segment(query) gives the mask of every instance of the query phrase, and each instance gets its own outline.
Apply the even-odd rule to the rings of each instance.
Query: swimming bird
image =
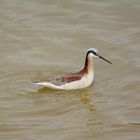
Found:
[[[35,82],[36,85],[38,85],[46,87],[53,89],[60,90],[73,90],[85,88],[91,85],[94,79],[94,70],[93,57],[99,58],[111,64],[112,64],[112,63],[100,55],[98,54],[98,50],[94,48],[89,48],[86,54],[86,55],[84,67],[79,71],[74,73],[67,74],[53,78],[47,81]]]

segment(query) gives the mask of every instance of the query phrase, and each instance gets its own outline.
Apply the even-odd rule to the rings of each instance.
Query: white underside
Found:
[[[58,86],[48,82],[41,82],[35,83],[35,84],[46,87],[53,89],[62,90],[72,90],[85,88],[91,85],[93,81],[94,77],[93,73],[83,76],[84,77],[80,79],[82,80],[80,80],[68,83]]]

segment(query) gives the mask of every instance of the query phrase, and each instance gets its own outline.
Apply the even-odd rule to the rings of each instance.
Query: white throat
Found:
[[[94,79],[94,70],[93,57],[89,55],[88,55],[86,59],[87,59],[87,65],[86,65],[88,73],[87,71],[87,77],[90,83],[91,82],[92,83]]]

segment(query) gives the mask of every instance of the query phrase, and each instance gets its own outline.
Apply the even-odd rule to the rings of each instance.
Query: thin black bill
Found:
[[[99,55],[98,54],[99,58],[100,58],[109,63],[112,64],[109,60],[106,59]]]

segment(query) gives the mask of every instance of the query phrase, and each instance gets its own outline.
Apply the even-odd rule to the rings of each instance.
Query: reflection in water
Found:
[[[53,93],[55,90],[49,88],[43,87],[44,88],[40,88],[38,91],[38,93],[47,93],[45,94]]]
[[[95,104],[94,106],[93,100],[90,99],[90,97],[93,96],[91,95],[95,93],[90,93],[85,90],[85,92],[81,91],[81,94],[79,94],[80,98],[80,99],[83,103],[83,104],[87,106],[87,108],[91,111],[96,111]]]
[[[96,111],[95,107],[92,100],[90,99],[90,95],[91,97],[93,93],[89,93],[86,89],[77,90],[69,91],[61,90],[59,91],[51,89],[44,87],[42,88],[41,88],[36,92],[31,92],[29,95],[29,92],[27,96],[32,95],[32,98],[35,94],[35,96],[38,95],[38,97],[42,94],[57,94],[61,96],[63,94],[69,94],[74,95],[80,99],[77,100],[79,100],[91,111]]]

